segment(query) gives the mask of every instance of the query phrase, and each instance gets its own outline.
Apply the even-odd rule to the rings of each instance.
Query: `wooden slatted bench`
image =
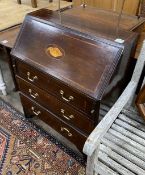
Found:
[[[87,156],[87,165],[86,174],[89,175],[145,175],[145,122],[139,115],[134,106],[134,101],[136,89],[144,66],[145,60],[145,40],[135,68],[134,73],[130,82],[122,94],[117,101],[101,121],[90,135],[85,143],[83,151]]]
[[[125,110],[124,113],[120,113],[118,117],[114,122],[110,129],[108,131],[104,136],[101,143],[100,148],[98,159],[99,159],[99,162],[104,168],[106,165],[110,167],[110,172],[116,174],[127,174],[127,175],[136,173],[137,174],[145,174],[145,146],[144,148],[145,142],[145,125],[143,120],[137,115],[130,111],[128,116]],[[95,168],[98,168],[98,164],[97,167]]]

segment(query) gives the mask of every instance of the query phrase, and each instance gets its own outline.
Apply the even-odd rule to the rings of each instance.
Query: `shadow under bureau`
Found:
[[[23,23],[15,45],[11,53],[13,60],[15,76],[17,81],[24,112],[26,117],[38,117],[76,145],[81,151],[85,142],[85,141],[98,122],[100,103],[107,87],[108,87],[111,79],[123,52],[123,46],[116,43],[96,37],[92,37],[88,35],[66,27],[56,22],[55,17],[56,12],[48,11],[48,17],[47,22],[45,19],[36,17],[33,14],[27,15]]]

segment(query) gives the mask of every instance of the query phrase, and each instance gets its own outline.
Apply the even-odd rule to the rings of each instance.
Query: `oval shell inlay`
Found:
[[[64,52],[63,49],[56,45],[50,45],[46,50],[46,54],[54,58],[60,58],[64,56]]]

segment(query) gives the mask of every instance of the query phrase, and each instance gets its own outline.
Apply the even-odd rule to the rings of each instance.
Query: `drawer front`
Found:
[[[92,99],[89,98],[84,95],[73,90],[69,87],[65,85],[61,82],[51,77],[47,74],[43,73],[40,71],[36,69],[31,67],[31,66],[17,60],[16,63],[17,74],[29,82],[34,84],[35,85],[48,92],[51,93],[56,96],[62,101],[74,106],[78,109],[83,111],[89,114],[90,115],[92,115],[92,112],[91,114],[93,104],[94,104]]]
[[[47,110],[29,99],[24,96],[25,95],[20,94],[21,100],[24,110],[26,117],[37,117],[46,123],[51,127],[53,128],[62,135],[72,142],[77,146],[79,150],[82,150],[84,144],[87,138],[86,136],[82,134],[78,131],[71,127],[61,120],[60,120],[55,116]]]
[[[88,134],[94,129],[95,125],[94,126],[94,121],[89,119],[88,117],[77,111],[68,105],[62,102],[52,95],[51,95],[31,84],[22,79],[17,77],[17,81],[21,92],[26,95],[30,98],[34,100],[43,106],[48,109],[60,118],[66,122],[67,122],[78,128],[84,132]]]

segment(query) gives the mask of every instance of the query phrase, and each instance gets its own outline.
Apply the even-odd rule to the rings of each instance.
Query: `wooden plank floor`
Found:
[[[47,8],[47,9],[55,11],[58,10],[58,1],[56,1],[49,3],[49,1],[47,0],[38,0],[37,2],[38,6],[37,8],[33,8],[31,5],[31,1],[29,0],[23,0],[21,5],[17,3],[17,0],[0,0],[0,31],[2,31],[14,26],[22,23],[26,14],[39,9],[43,8]],[[71,2],[63,1],[62,0],[60,4],[61,8],[64,8],[68,6],[71,6],[72,4]]]

